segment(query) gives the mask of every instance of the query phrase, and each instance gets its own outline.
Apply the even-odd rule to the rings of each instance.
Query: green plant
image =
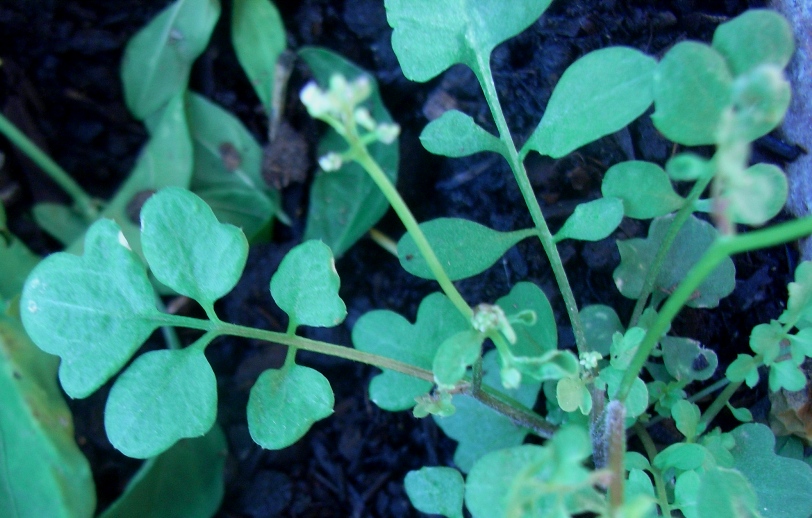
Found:
[[[71,397],[86,397],[121,371],[107,401],[105,423],[111,442],[126,455],[145,458],[161,453],[181,438],[204,435],[216,421],[216,384],[203,352],[216,337],[227,334],[288,345],[285,366],[263,372],[251,392],[247,410],[250,434],[264,448],[280,448],[296,442],[314,423],[332,413],[334,398],[328,381],[315,370],[296,363],[296,352],[307,350],[363,362],[383,369],[369,386],[371,400],[386,410],[433,414],[441,428],[458,442],[454,468],[430,467],[408,474],[405,487],[418,510],[461,517],[463,501],[473,516],[567,516],[589,511],[604,516],[647,516],[679,510],[685,516],[808,516],[811,510],[812,471],[796,446],[776,452],[774,435],[762,424],[746,423],[726,433],[709,425],[726,405],[743,422],[751,419],[746,410],[729,407],[730,396],[744,383],[755,386],[761,365],[769,369],[770,389],[799,390],[807,383],[800,366],[811,352],[809,340],[812,269],[806,262],[797,269],[785,313],[775,322],[756,326],[750,338],[754,356],[742,355],[726,370],[726,378],[696,394],[722,392],[703,410],[685,392],[689,384],[710,379],[719,364],[715,353],[690,338],[667,335],[673,319],[684,306],[713,307],[732,291],[735,273],[730,255],[796,239],[812,232],[812,218],[742,232],[738,225],[762,226],[780,211],[786,198],[786,180],[778,167],[749,163],[749,142],[778,126],[789,101],[789,86],[781,74],[793,51],[791,32],[782,18],[768,11],[752,11],[718,27],[712,46],[691,42],[676,44],[659,62],[629,47],[598,50],[576,61],[561,78],[535,133],[518,150],[504,118],[489,64],[490,51],[540,17],[551,1],[477,2],[387,0],[395,53],[408,79],[425,82],[459,62],[475,71],[499,132],[493,136],[462,112],[450,111],[428,125],[420,138],[428,151],[449,156],[495,151],[508,161],[535,226],[502,233],[462,219],[445,218],[418,224],[381,163],[398,131],[381,111],[363,106],[374,86],[364,74],[321,71],[300,96],[311,115],[326,122],[332,130],[321,149],[324,181],[349,165],[369,176],[408,230],[396,248],[402,265],[409,273],[438,282],[442,290],[423,299],[414,324],[392,311],[376,310],[361,317],[352,331],[354,349],[303,338],[295,333],[300,326],[332,327],[346,317],[332,255],[353,239],[327,245],[310,239],[290,251],[270,281],[270,293],[289,318],[286,334],[238,326],[219,319],[214,303],[235,285],[245,264],[248,242],[241,230],[219,220],[202,198],[174,186],[158,191],[141,207],[137,249],[122,225],[103,219],[89,227],[82,257],[57,253],[39,264],[27,280],[21,302],[23,324],[36,345],[62,358],[58,377]],[[716,146],[710,159],[684,152],[662,166],[643,162],[622,162],[605,173],[601,199],[580,205],[555,234],[549,230],[522,163],[530,151],[557,158],[625,126],[653,104],[655,126],[676,144]],[[556,246],[564,239],[597,240],[610,236],[624,217],[652,220],[647,237],[617,241],[622,260],[613,276],[621,294],[637,301],[626,326],[612,307],[578,307]],[[555,274],[575,336],[578,354],[557,347],[557,326],[547,298],[535,284],[520,281],[500,300],[467,302],[452,282],[482,272],[519,240],[538,238]],[[124,368],[150,333],[162,326],[198,329],[203,336],[185,348],[147,352]],[[158,282],[200,303],[207,319],[176,316],[160,311],[141,254]],[[656,418],[672,418],[686,439],[658,451],[645,426]],[[627,429],[639,436],[645,454],[627,450]],[[678,195],[671,182],[691,182],[687,196]],[[544,393],[545,416],[531,410],[540,393]],[[544,445],[522,444],[530,433],[548,441]],[[693,215],[707,211],[715,225]],[[309,63],[320,54],[303,52]]]

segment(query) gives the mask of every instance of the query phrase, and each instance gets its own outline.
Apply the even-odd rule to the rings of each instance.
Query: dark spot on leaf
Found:
[[[233,172],[240,167],[242,160],[242,155],[232,143],[228,142],[223,142],[218,148],[219,154],[224,167],[230,172]]]
[[[693,361],[691,366],[694,371],[702,371],[710,365],[707,359],[704,354],[699,354]]]
[[[22,375],[17,371],[14,371],[13,373],[13,377],[18,380],[21,379],[22,379]]]
[[[134,224],[140,226],[140,211],[144,204],[157,190],[152,189],[149,189],[140,191],[134,195],[128,203],[125,209],[125,212],[129,220]]]
[[[406,260],[409,261],[413,260],[414,257],[413,254],[407,254],[405,257]]]

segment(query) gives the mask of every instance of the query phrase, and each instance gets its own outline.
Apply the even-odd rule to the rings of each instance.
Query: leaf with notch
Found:
[[[623,216],[623,203],[619,198],[611,197],[606,197],[577,205],[573,213],[554,236],[555,243],[567,239],[573,239],[585,241],[597,241],[608,237],[621,223]]]
[[[119,240],[120,230],[115,222],[103,218],[92,225],[85,238],[85,254],[80,257],[65,252],[53,254],[45,259],[33,270],[24,287],[21,302],[21,316],[27,332],[39,348],[63,358],[59,370],[60,381],[66,393],[73,398],[87,397],[120,370],[161,321],[161,315],[155,306],[155,295],[142,262]]]
[[[422,513],[437,514],[450,518],[463,518],[462,510],[464,493],[464,481],[459,471],[453,468],[445,467],[424,467],[419,470],[409,472],[406,476],[404,482],[405,489],[413,506]]]
[[[743,74],[762,64],[773,64],[783,69],[789,62],[795,48],[792,27],[785,18],[775,11],[763,9],[752,9],[717,27],[714,33],[712,45],[725,59],[735,75]]]
[[[162,11],[132,38],[125,49],[121,72],[126,104],[135,117],[142,120],[158,111],[168,102],[186,89],[193,62],[207,46],[211,33],[220,14],[220,0],[177,0]]]
[[[201,348],[191,346],[181,350],[160,350],[148,352],[138,357],[117,379],[110,392],[105,409],[105,429],[112,445],[127,456],[138,458],[149,458],[164,452],[180,439],[201,436],[208,432],[214,424],[217,412],[217,383],[214,374]]]
[[[338,294],[340,282],[330,248],[320,241],[310,240],[298,245],[287,253],[271,280],[270,289],[274,300],[296,325],[304,325],[320,327],[332,327],[341,323],[348,314],[344,303]]]
[[[386,356],[428,370],[432,369],[433,359],[440,344],[450,336],[470,328],[471,324],[460,313],[447,297],[440,293],[432,293],[423,299],[418,309],[416,321],[413,325],[399,314],[386,310],[375,310],[360,316],[352,331],[352,340],[355,348],[362,351]],[[370,399],[381,408],[392,411],[406,410],[414,407],[416,398],[430,391],[433,383],[393,371],[385,370],[371,380],[369,389]]]
[[[298,441],[316,421],[326,418],[333,413],[334,395],[328,380],[316,370],[295,364],[287,368],[267,370],[261,374],[250,393],[247,410],[249,432],[256,443],[264,448],[273,450],[284,448]]]
[[[540,123],[523,148],[522,153],[533,150],[543,155],[559,158],[594,140],[622,129],[646,111],[652,102],[652,85],[656,60],[635,49],[617,46],[591,52],[582,57],[567,68],[555,88]]]
[[[318,173],[312,185],[310,195],[310,205],[304,239],[322,239],[333,251],[334,257],[340,257],[375,224],[379,221],[389,207],[388,202],[365,170],[355,162],[344,163],[338,171]],[[332,74],[341,74],[351,81],[363,75],[369,78],[373,94],[360,106],[367,107],[376,123],[394,123],[382,102],[377,83],[374,78],[358,67],[337,54],[321,48],[310,47],[299,50],[298,54],[307,63],[320,86],[326,87]],[[377,141],[368,146],[369,152],[392,183],[396,182],[399,158],[399,147],[397,141],[387,144]],[[330,151],[341,152],[347,148],[346,141],[330,128],[319,143],[319,157]]]
[[[541,16],[553,0],[514,0],[508,3],[501,0],[479,0],[475,2],[464,0],[449,0],[441,2],[434,0],[385,0],[388,23],[393,29],[392,46],[405,76],[412,81],[423,82],[430,80],[454,64],[464,63],[476,72],[479,62],[487,63],[491,52],[498,44],[522,32]]]
[[[235,0],[233,4],[231,34],[234,50],[241,65],[268,114],[272,113],[271,108],[277,60],[286,47],[286,38],[285,29],[279,13],[274,4],[268,0]]]
[[[439,118],[432,121],[421,131],[420,140],[426,150],[434,154],[452,157],[464,157],[478,152],[491,151],[504,154],[504,146],[499,139],[482,128],[469,116],[457,110],[449,110],[442,114]]]
[[[677,210],[683,205],[684,199],[675,192],[667,174],[661,167],[650,162],[640,161],[627,161],[616,164],[606,171],[602,182],[601,189],[603,196],[620,198],[623,203],[623,212],[625,216],[638,219],[649,219],[668,214]]]
[[[238,281],[247,260],[248,243],[241,230],[231,225],[219,223],[208,205],[193,193],[179,188],[166,188],[155,194],[144,204],[141,215],[143,250],[152,272],[159,281],[181,294],[192,298],[207,307],[230,291]]]
[[[534,228],[509,232],[496,231],[472,221],[459,218],[438,218],[419,225],[448,276],[453,281],[477,275],[494,264],[509,249],[521,240],[536,234]],[[411,235],[407,233],[399,240],[397,248],[401,265],[411,274],[424,279],[434,279],[434,275],[429,268]]]

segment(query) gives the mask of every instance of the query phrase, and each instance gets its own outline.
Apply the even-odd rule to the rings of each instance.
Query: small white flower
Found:
[[[326,154],[319,158],[318,162],[320,167],[326,172],[336,171],[341,168],[343,161],[342,157],[338,153],[330,152]]]
[[[398,137],[400,133],[400,129],[399,125],[392,123],[380,123],[375,130],[378,140],[385,144],[390,144],[394,142]]]
[[[376,123],[371,115],[368,109],[364,107],[360,107],[355,110],[354,115],[356,121],[358,125],[364,128],[369,131],[374,131],[376,127]]]
[[[590,370],[594,369],[598,366],[598,361],[603,357],[599,352],[592,351],[592,352],[581,353],[579,362],[585,369]]]
[[[316,83],[311,81],[304,87],[300,93],[300,99],[305,106],[312,117],[317,118],[330,113],[333,109],[330,97],[326,92],[322,91]]]

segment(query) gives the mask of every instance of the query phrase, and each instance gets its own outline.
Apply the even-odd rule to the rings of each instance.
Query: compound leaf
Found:
[[[299,440],[315,422],[327,417],[333,413],[334,395],[328,380],[316,370],[295,364],[289,367],[277,370],[271,369],[262,373],[251,390],[248,403],[247,412],[249,431],[255,442],[264,448],[273,450],[285,448]]]
[[[142,120],[158,111],[171,99],[186,89],[193,62],[207,46],[211,33],[220,14],[220,0],[177,0],[162,11],[145,27],[129,40],[125,50],[122,67],[122,79],[126,104],[135,117]]]
[[[464,481],[459,471],[453,468],[443,467],[424,467],[419,470],[409,472],[406,476],[404,482],[405,489],[413,506],[422,513],[437,514],[450,518],[463,518],[462,510],[464,494]]]
[[[202,350],[196,347],[189,347],[179,350],[159,350],[146,353],[138,357],[117,379],[110,392],[105,409],[105,426],[110,443],[124,454],[136,458],[148,458],[160,454],[181,439],[201,436],[208,432],[214,424],[217,412],[217,383],[213,372]]]
[[[355,347],[361,351],[383,355],[431,371],[436,351],[442,342],[452,335],[470,328],[470,323],[464,318],[447,297],[439,293],[433,293],[424,298],[418,309],[416,321],[413,325],[399,314],[386,310],[376,310],[366,313],[358,319],[352,331],[352,340]],[[392,411],[406,410],[415,406],[415,398],[427,393],[432,387],[432,383],[397,372],[386,370],[372,379],[369,389],[370,399],[381,408]]]
[[[342,322],[347,314],[346,306],[338,294],[340,282],[330,248],[320,241],[311,240],[294,247],[285,257],[271,280],[270,287],[272,296],[281,309],[287,313],[294,324],[321,327],[333,327]]]
[[[234,0],[231,24],[231,34],[234,50],[241,65],[268,114],[272,113],[271,109],[277,60],[286,47],[286,38],[284,26],[279,13],[274,4],[268,0]]]
[[[405,76],[412,81],[425,82],[457,63],[464,63],[474,70],[478,70],[478,60],[487,63],[491,52],[498,44],[520,33],[532,24],[550,6],[551,0],[515,0],[508,3],[501,0],[481,0],[474,2],[455,0],[440,2],[433,0],[385,0],[388,24],[394,29],[392,36],[392,46]]]
[[[205,306],[210,305],[230,291],[238,281],[247,260],[248,244],[245,236],[239,228],[218,222],[210,207],[200,198],[187,190],[176,188],[166,188],[153,195],[144,205],[141,212],[142,247],[152,272],[159,281],[181,294],[194,299]]]
[[[652,83],[656,60],[635,49],[618,46],[594,51],[580,58],[565,71],[555,88],[540,123],[522,150],[534,150],[543,155],[559,158],[594,140],[622,129],[648,109],[652,102]]]
[[[735,75],[743,74],[762,64],[771,64],[783,69],[788,63],[794,51],[794,38],[792,28],[786,19],[775,11],[763,9],[752,9],[717,27],[714,33],[712,45],[725,59]]]
[[[573,239],[587,241],[597,241],[608,237],[618,226],[621,222],[623,217],[623,203],[619,198],[611,197],[606,197],[580,204],[575,209],[573,213],[555,235],[554,240],[558,242],[564,239]]]
[[[496,231],[472,221],[459,218],[438,218],[419,225],[450,280],[460,280],[480,273],[495,263],[509,249],[521,240],[535,234],[533,229],[504,232]],[[411,235],[407,233],[399,240],[397,248],[401,265],[411,274],[426,279],[434,279],[434,276]]]
[[[85,255],[80,257],[64,252],[48,256],[33,270],[24,287],[21,301],[22,319],[27,332],[38,347],[62,358],[58,374],[64,390],[71,397],[80,398],[88,396],[119,371],[150,334],[158,327],[160,314],[155,306],[155,295],[141,260],[120,241],[121,231],[115,222],[103,218],[92,225],[85,236]]]
[[[627,161],[616,164],[606,171],[601,186],[601,191],[604,197],[615,197],[621,199],[623,203],[623,212],[625,216],[638,219],[650,219],[676,211],[683,205],[684,199],[675,192],[667,174],[661,167],[650,162],[640,161]]]
[[[479,152],[485,151],[504,152],[504,147],[499,139],[482,128],[469,116],[457,110],[449,110],[442,114],[439,118],[431,121],[423,130],[419,138],[425,149],[434,154],[452,157],[464,157]]]

